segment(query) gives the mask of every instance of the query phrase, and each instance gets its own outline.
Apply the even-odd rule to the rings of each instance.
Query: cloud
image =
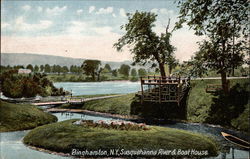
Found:
[[[105,35],[112,34],[112,28],[108,26],[103,26],[105,27],[97,27],[93,28],[93,31],[96,31],[94,32],[100,35]]]
[[[25,11],[29,11],[31,8],[31,6],[29,5],[26,5],[22,6],[22,9]]]
[[[165,8],[163,8],[159,10],[161,14],[173,15],[174,13],[174,11],[172,10],[168,10]]]
[[[5,22],[2,22],[1,25],[1,29],[5,29],[10,26],[10,24]]]
[[[158,13],[158,9],[157,8],[153,8],[150,12],[157,14]]]
[[[107,26],[97,27],[94,24],[94,22],[88,21],[72,21],[71,20],[70,25],[66,30],[66,33],[70,35],[82,35],[91,34],[93,37],[93,35],[98,36],[106,35],[111,34],[116,34],[112,32],[112,27]]]
[[[82,32],[87,30],[87,25],[89,25],[85,22],[77,21],[71,21],[70,24],[70,28],[69,26],[66,30],[67,33],[72,34],[80,34]]]
[[[119,10],[120,16],[125,17],[126,17],[126,12],[124,8],[122,8]]]
[[[91,13],[95,10],[95,6],[90,6],[89,9],[89,13]]]
[[[38,6],[37,9],[38,12],[42,12],[43,10],[44,9],[40,6]]]
[[[48,8],[46,9],[46,13],[47,13],[51,15],[59,15],[63,13],[63,12],[67,10],[67,6],[64,6],[60,8],[60,7],[57,6],[53,8]]]
[[[19,17],[15,20],[15,24],[14,28],[15,30],[24,31],[35,31],[44,30],[50,27],[53,23],[51,21],[45,20],[40,20],[39,23],[35,24],[30,24],[25,22],[23,17],[21,17],[23,16]]]
[[[108,7],[105,9],[106,8],[101,8],[95,13],[98,14],[108,14],[113,12],[113,7]]]
[[[98,37],[94,36],[86,36],[76,35],[68,36],[70,35],[52,36],[26,37],[16,37],[2,36],[1,45],[1,52],[9,53],[13,52],[17,53],[21,53],[25,52],[28,53],[43,54],[47,54],[57,56],[67,56],[73,58],[92,59],[96,59],[108,61],[123,61],[132,59],[129,51],[124,50],[122,53],[118,53],[113,47],[113,44],[118,41],[119,36],[114,34],[110,35]],[[68,54],[65,54],[65,50],[68,50]]]
[[[84,12],[82,11],[84,10],[80,9],[75,12],[79,15],[80,15],[80,14]]]

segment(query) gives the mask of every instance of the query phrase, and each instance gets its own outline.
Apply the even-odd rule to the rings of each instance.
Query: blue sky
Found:
[[[1,52],[12,53],[32,53],[65,56],[76,58],[87,58],[114,61],[118,61],[131,60],[132,58],[127,48],[123,53],[117,53],[112,46],[115,41],[125,33],[119,27],[127,22],[126,13],[132,13],[136,11],[149,11],[158,14],[156,26],[153,30],[159,34],[164,31],[168,18],[172,18],[170,28],[173,28],[173,24],[177,21],[178,11],[177,5],[174,0],[165,1],[163,0],[107,0],[103,1],[99,0],[85,1],[74,0],[70,1],[63,0],[63,1],[56,0],[44,1],[21,1],[6,0],[1,2],[1,39]],[[177,48],[176,57],[182,60],[187,60],[197,48],[196,42],[200,39],[192,34],[194,32],[185,28],[173,33],[173,43]],[[66,55],[65,50],[68,50]]]

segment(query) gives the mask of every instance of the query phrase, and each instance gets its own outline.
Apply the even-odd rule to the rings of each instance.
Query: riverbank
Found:
[[[5,102],[1,100],[0,101],[0,128],[0,132],[16,131],[21,130],[25,130],[30,129],[46,124],[47,124],[58,121],[56,117],[48,113],[46,113],[34,106],[26,104],[16,104]]]
[[[191,89],[188,96],[186,106],[186,119],[188,122],[205,123],[219,125],[232,129],[234,129],[245,132],[249,132],[249,120],[248,116],[249,112],[248,97],[250,91],[248,79],[230,79],[230,87],[231,89],[229,95],[224,95],[220,92],[206,92],[206,88],[208,84],[220,84],[220,79],[205,79],[203,80],[191,80]],[[116,97],[111,99],[102,99],[94,101],[87,102],[83,105],[74,107],[68,106],[60,107],[66,109],[80,109],[113,114],[125,115],[129,115],[133,114],[133,111],[136,110],[140,102],[137,98],[137,106],[135,105],[131,106],[136,99],[133,93],[127,94],[120,97]],[[167,103],[171,105],[161,105],[162,108],[178,107],[174,105],[176,103]],[[149,111],[148,115],[152,114],[152,112],[142,107],[144,111]],[[154,110],[158,109],[157,105],[153,105]],[[158,112],[163,112],[160,108]],[[155,115],[157,116],[157,111]],[[168,113],[169,116],[172,115]]]
[[[249,133],[249,115],[250,111],[249,110],[249,105],[248,100],[249,102],[250,86],[249,88],[250,83],[249,79],[230,79],[230,91],[226,96],[221,92],[206,92],[206,86],[209,84],[220,84],[220,79],[206,79],[204,80],[199,80],[191,81],[191,88],[187,102],[187,120],[192,122],[205,123],[220,125],[224,127],[232,128],[238,130]]]
[[[150,126],[148,130],[123,130],[111,129],[96,127],[90,127],[82,126],[71,124],[77,120],[67,120],[67,121],[51,124],[39,127],[33,130],[26,135],[24,139],[25,144],[46,149],[53,151],[67,153],[71,153],[73,149],[83,150],[96,151],[100,149],[105,150],[119,149],[130,150],[158,150],[163,148],[166,150],[170,150],[179,149],[183,150],[194,149],[198,151],[207,152],[207,156],[217,156],[218,148],[213,140],[205,136],[198,134],[196,134],[186,131],[169,128],[166,128],[154,126]]]

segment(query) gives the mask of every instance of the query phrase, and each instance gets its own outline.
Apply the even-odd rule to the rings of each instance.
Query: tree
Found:
[[[173,57],[175,56],[170,56],[167,58],[168,66],[168,71],[170,76],[172,74],[172,70],[178,65],[179,61],[178,60]]]
[[[109,64],[105,64],[104,69],[108,70],[110,73],[111,71],[112,70],[110,65]]]
[[[51,72],[51,69],[49,64],[46,64],[44,68],[44,72],[49,73]]]
[[[33,73],[33,67],[30,63],[29,65],[27,65],[26,69],[30,69]]]
[[[141,77],[146,76],[147,75],[147,71],[143,68],[140,68],[138,71],[138,75]]]
[[[67,66],[63,66],[62,69],[63,74],[64,73],[68,73],[69,71],[68,67]]]
[[[35,64],[34,71],[34,72],[38,72],[39,71],[39,67],[36,65]]]
[[[167,62],[167,57],[172,56],[175,49],[170,43],[171,32],[168,31],[170,22],[169,19],[165,34],[164,32],[159,36],[151,30],[155,26],[154,23],[156,20],[156,14],[148,12],[139,12],[137,11],[133,14],[128,14],[128,23],[120,27],[126,30],[126,34],[119,39],[117,43],[114,44],[114,46],[118,51],[122,51],[123,46],[130,46],[130,52],[133,54],[134,64],[138,63],[144,65],[148,62],[156,62],[159,64],[153,63],[152,68],[158,66],[161,72],[161,76],[165,77],[166,75],[164,66]]]
[[[131,75],[132,77],[136,77],[137,76],[137,72],[135,68],[134,67],[131,71]]]
[[[81,67],[86,75],[90,75],[92,76],[92,80],[95,81],[96,79],[96,75],[100,74],[101,70],[100,72],[100,68],[101,62],[98,60],[85,60],[81,66]]]
[[[129,75],[130,70],[130,66],[125,64],[123,64],[120,66],[119,73],[125,76],[126,77],[130,76]]]
[[[44,70],[44,66],[42,65],[40,65],[40,72],[43,72]]]
[[[196,53],[196,56],[202,56],[204,61],[202,61],[205,67],[215,70],[221,74],[221,80],[223,89],[226,94],[228,92],[227,73],[236,67],[242,65],[244,57],[244,52],[247,47],[247,37],[249,33],[248,26],[248,4],[249,4],[247,0],[229,0],[225,1],[219,0],[195,0],[191,1],[179,1],[180,14],[178,23],[176,23],[176,29],[181,28],[183,23],[187,23],[190,27],[195,30],[195,35],[205,35],[208,37],[200,43],[200,51]]]
[[[112,76],[117,77],[118,75],[117,69],[115,69],[111,71],[112,75]]]

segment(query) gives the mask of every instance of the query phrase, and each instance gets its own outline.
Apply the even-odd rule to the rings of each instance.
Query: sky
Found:
[[[88,0],[49,0],[45,1],[33,0],[23,1],[25,0],[3,0],[1,3],[1,53],[28,53],[41,54],[88,59],[97,59],[107,61],[119,61],[132,60],[133,55],[126,49],[122,52],[117,52],[113,45],[126,32],[121,29],[121,25],[126,24],[127,20],[126,13],[134,13],[136,10],[141,11],[155,12],[158,16],[153,29],[157,34],[164,33],[169,18],[171,18],[170,29],[173,29],[175,23],[178,19],[178,9],[175,0]],[[181,61],[188,60],[198,48],[197,42],[203,39],[194,35],[194,31],[185,26],[181,29],[173,32],[171,42],[177,49],[175,52],[176,58]]]

